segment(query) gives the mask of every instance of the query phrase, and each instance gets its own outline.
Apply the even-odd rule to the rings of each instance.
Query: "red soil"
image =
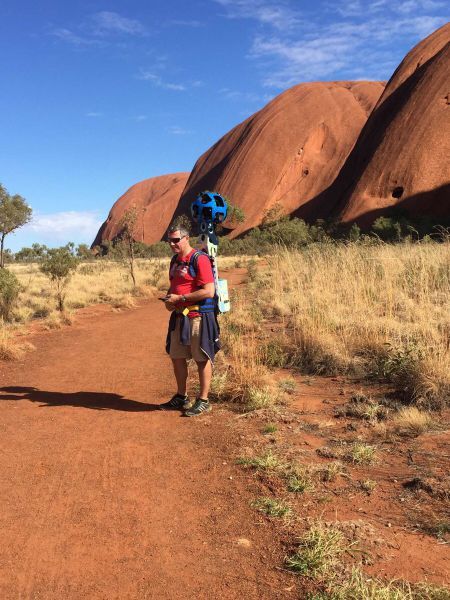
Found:
[[[0,550],[0,599],[20,598],[71,599],[180,598],[291,598],[292,577],[275,568],[283,562],[283,552],[271,524],[259,522],[250,506],[246,478],[230,458],[235,443],[229,426],[235,417],[216,407],[212,414],[198,419],[181,419],[179,414],[157,411],[155,406],[174,393],[169,360],[163,351],[166,317],[165,309],[155,299],[132,311],[118,313],[103,305],[82,311],[73,326],[57,331],[33,334],[32,340],[36,348],[21,362],[0,365],[0,529],[3,535]]]

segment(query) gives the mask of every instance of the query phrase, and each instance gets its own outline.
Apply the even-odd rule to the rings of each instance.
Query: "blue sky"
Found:
[[[0,181],[11,194],[18,193],[25,197],[34,210],[34,222],[7,238],[6,246],[15,250],[34,241],[56,246],[70,241],[90,243],[115,200],[133,184],[145,178],[178,171],[190,171],[198,157],[232,127],[265,105],[271,98],[295,84],[306,81],[352,79],[388,79],[407,51],[420,40],[450,19],[446,1],[437,0],[318,0],[310,3],[297,0],[87,0],[68,3],[57,0],[2,0],[0,7],[0,71],[2,86],[0,97]]]

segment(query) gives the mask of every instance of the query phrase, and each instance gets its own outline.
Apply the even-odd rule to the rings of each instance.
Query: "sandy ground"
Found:
[[[246,476],[230,459],[234,443],[231,413],[219,408],[197,420],[157,410],[157,405],[171,396],[173,389],[170,361],[163,351],[167,314],[160,302],[150,300],[131,311],[115,312],[107,305],[81,310],[74,325],[57,331],[33,334],[32,342],[36,348],[20,362],[0,365],[0,599],[93,599],[292,598],[292,577],[275,567],[282,563],[283,551],[271,522],[260,520],[249,506],[251,496]]]

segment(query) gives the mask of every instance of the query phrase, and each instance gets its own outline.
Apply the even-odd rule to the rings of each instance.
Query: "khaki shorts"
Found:
[[[191,346],[185,346],[180,343],[180,330],[179,319],[177,318],[175,330],[171,332],[170,349],[170,357],[173,359],[181,359],[179,358],[189,359],[193,358],[197,362],[203,362],[208,360],[208,358],[204,352],[200,348],[200,333],[201,317],[200,316],[189,319],[191,331]]]

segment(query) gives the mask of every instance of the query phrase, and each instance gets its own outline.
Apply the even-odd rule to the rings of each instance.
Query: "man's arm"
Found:
[[[207,298],[213,298],[215,294],[215,288],[214,281],[210,283],[205,283],[201,289],[189,293],[184,295],[187,302],[194,304],[203,300]],[[182,296],[177,294],[169,294],[166,304],[174,305],[182,301]]]

